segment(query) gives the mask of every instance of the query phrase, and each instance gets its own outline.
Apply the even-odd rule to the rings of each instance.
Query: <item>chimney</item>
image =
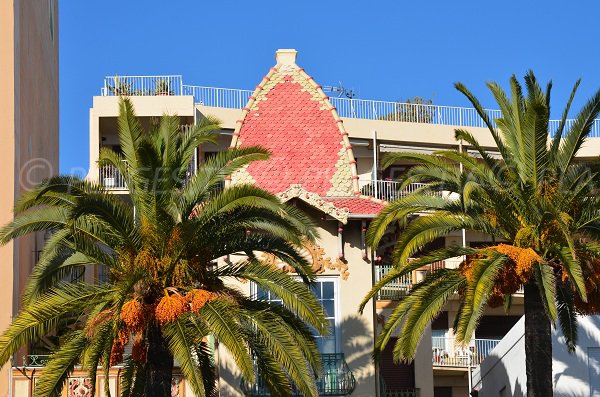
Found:
[[[277,63],[278,66],[287,65],[294,65],[296,64],[296,60],[297,52],[295,49],[278,49],[275,56]]]

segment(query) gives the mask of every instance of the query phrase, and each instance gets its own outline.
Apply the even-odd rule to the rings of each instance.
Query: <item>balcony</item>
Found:
[[[386,201],[392,201],[406,196],[428,185],[424,183],[412,183],[401,189],[401,182],[390,180],[377,180],[366,179],[362,180],[359,180],[359,188],[362,194]],[[441,196],[443,192],[428,192],[428,194]]]
[[[426,274],[445,267],[446,266],[444,261],[440,261],[427,265],[426,265],[385,285],[379,292],[377,296],[377,300],[400,300],[410,292],[414,284],[422,280]],[[378,282],[393,269],[393,265],[389,264],[383,264],[381,265],[375,265],[375,281]]]
[[[99,184],[109,191],[127,191],[128,189],[125,179],[121,173],[119,172],[117,168],[111,165],[107,165],[99,168]],[[197,168],[196,166],[197,162],[197,153],[195,153],[188,167],[186,178],[183,182],[185,184],[191,176],[196,174]],[[181,126],[182,130],[192,127],[187,125]]]
[[[334,354],[322,354],[321,359],[323,366],[323,373],[316,381],[317,386],[320,396],[346,396],[351,394],[354,390],[356,385],[356,381],[345,360],[344,353],[336,353]],[[271,396],[268,389],[262,380],[257,370],[257,383],[253,384],[249,384],[242,379],[241,386],[242,392],[249,397],[266,397]],[[291,396],[302,396],[303,394],[292,385]]]
[[[409,103],[337,97],[331,97],[330,101],[342,118],[352,118],[401,122],[427,123],[427,124],[485,128],[485,124],[473,108]],[[193,96],[195,103],[210,107],[242,109],[254,91],[250,90],[210,87],[184,84],[182,75],[169,75],[167,76],[106,76],[101,91],[101,96],[151,96],[180,95]],[[589,137],[600,138],[600,120],[596,119],[593,124]],[[485,110],[495,127],[494,119],[500,116],[500,110],[487,109]],[[559,124],[559,120],[552,120],[549,125],[550,132],[556,130]],[[571,126],[574,120],[568,120],[567,127]]]
[[[434,367],[454,367],[465,368],[477,366],[484,360],[500,341],[495,339],[474,339],[466,346],[459,344],[454,338],[438,337],[432,337],[432,363]]]

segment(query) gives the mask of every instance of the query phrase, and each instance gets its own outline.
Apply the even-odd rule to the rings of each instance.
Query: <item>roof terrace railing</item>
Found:
[[[194,97],[195,103],[211,107],[242,109],[246,104],[253,91],[249,90],[220,88],[199,86],[184,85],[183,88],[184,95],[190,95]]]
[[[338,113],[341,117],[377,120],[422,123],[478,127],[485,127],[483,120],[479,116],[474,108],[457,107],[407,103],[372,100],[341,98],[330,98],[331,103],[336,107]],[[500,116],[500,111],[486,109],[486,112],[491,119],[496,118]]]
[[[438,125],[447,125],[465,127],[485,127],[485,124],[474,108],[450,106],[405,103],[399,102],[330,97],[331,104],[335,107],[342,118],[352,118],[389,121],[422,123]],[[193,96],[195,103],[210,107],[241,109],[245,106],[253,91],[249,90],[199,86],[183,84],[183,80],[181,75],[163,76],[107,76],[104,80],[104,85],[101,90],[101,96],[116,96],[120,95],[135,96],[178,95]],[[589,137],[600,137],[600,119],[596,119],[592,127]],[[486,109],[485,111],[492,121],[501,115],[500,110]],[[552,133],[556,130],[559,124],[559,120],[551,120],[549,128]],[[568,120],[567,127],[571,126],[574,120]]]
[[[182,75],[139,76],[117,76],[106,76],[104,79],[104,85],[101,90],[101,96],[164,96],[173,95],[178,96],[188,94],[183,94]]]

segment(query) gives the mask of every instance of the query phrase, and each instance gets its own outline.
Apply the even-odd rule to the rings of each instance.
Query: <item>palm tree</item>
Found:
[[[256,366],[274,395],[290,395],[290,381],[306,395],[317,396],[315,376],[321,362],[311,331],[326,332],[328,326],[321,307],[306,284],[315,278],[299,249],[305,239],[315,239],[312,222],[294,207],[281,204],[275,196],[248,184],[221,190],[224,178],[252,161],[267,159],[268,151],[259,147],[226,150],[202,165],[194,176],[188,176],[188,166],[198,145],[214,141],[219,124],[209,117],[189,130],[181,131],[178,117],[164,116],[145,132],[128,99],[121,99],[118,123],[122,154],[103,148],[98,164],[117,168],[130,188],[127,201],[105,191],[99,185],[70,176],[52,177],[19,199],[14,221],[0,230],[1,243],[33,232],[52,231],[23,295],[23,309],[0,338],[0,364],[4,364],[20,349],[55,331],[58,325],[68,321],[69,334],[61,336],[61,345],[52,353],[35,388],[35,396],[57,396],[75,365],[81,365],[93,380],[99,367],[107,374],[111,365],[123,363],[122,396],[169,397],[174,359],[197,396],[215,395],[216,373],[210,335],[227,348],[245,380],[254,381]],[[247,297],[226,280],[247,280],[280,297],[284,304],[279,306]],[[71,271],[92,270],[97,266],[107,270],[109,277],[104,283],[86,275],[85,282],[66,282]],[[261,253],[274,255],[294,268],[304,283],[264,263]],[[131,353],[124,356],[125,346],[131,346]]]
[[[524,285],[526,367],[528,396],[552,396],[552,361],[551,324],[558,319],[570,350],[574,350],[577,339],[577,314],[594,313],[600,308],[600,201],[594,190],[597,174],[576,161],[576,155],[584,142],[600,109],[600,91],[595,94],[571,122],[567,118],[579,81],[575,85],[556,130],[549,123],[551,82],[543,91],[533,73],[525,75],[526,96],[514,75],[510,80],[510,98],[496,82],[487,84],[501,110],[500,117],[492,121],[480,103],[464,85],[457,83],[456,88],[467,97],[483,120],[495,142],[499,156],[483,148],[472,134],[462,128],[455,131],[456,138],[477,152],[477,157],[459,151],[443,150],[430,154],[400,153],[387,156],[384,167],[400,160],[410,160],[418,163],[406,176],[403,183],[428,182],[427,186],[388,205],[371,224],[367,237],[369,245],[376,248],[390,226],[398,223],[403,229],[392,253],[394,270],[373,287],[362,303],[360,310],[387,283],[426,264],[454,257],[464,257],[457,269],[441,269],[429,275],[408,294],[390,314],[376,343],[375,355],[380,354],[395,329],[399,327],[400,335],[393,349],[395,360],[412,360],[424,329],[440,312],[450,297],[458,293],[460,305],[454,327],[457,340],[464,343],[469,341],[486,306],[510,305],[510,296]],[[429,242],[461,229],[482,232],[494,238],[493,246],[476,248],[456,246],[426,252],[422,249]],[[437,191],[448,191],[442,196],[430,194]]]

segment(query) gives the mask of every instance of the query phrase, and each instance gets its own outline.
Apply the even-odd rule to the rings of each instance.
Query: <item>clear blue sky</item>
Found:
[[[277,48],[296,48],[299,52],[298,62],[322,85],[342,83],[358,92],[360,99],[402,100],[415,96],[434,99],[434,104],[460,106],[468,104],[453,87],[454,81],[462,81],[477,94],[487,107],[494,107],[484,83],[491,79],[505,84],[512,73],[520,77],[531,67],[541,80],[554,79],[553,105],[557,112],[562,107],[575,80],[579,77],[583,79],[575,105],[577,110],[600,86],[600,60],[597,28],[600,15],[600,3],[591,0],[571,1],[369,1],[332,0],[308,1],[200,1],[196,0],[98,1],[60,0],[59,7],[60,63],[60,165],[62,173],[81,172],[88,167],[89,110],[94,95],[98,95],[105,75],[143,75],[182,74],[187,84],[252,89],[274,63],[274,53]]]

